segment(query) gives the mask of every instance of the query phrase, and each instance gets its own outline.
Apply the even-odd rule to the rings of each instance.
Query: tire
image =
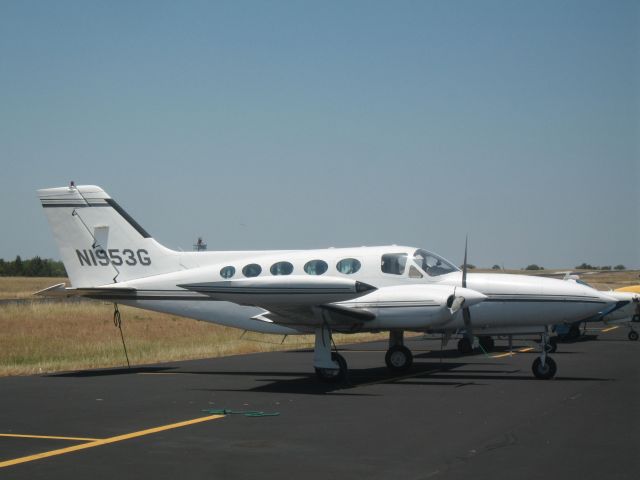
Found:
[[[495,346],[495,343],[492,337],[488,336],[482,336],[480,337],[479,338],[479,343],[483,350],[487,352],[489,352],[493,350]]]
[[[638,341],[639,335],[635,330],[631,330],[628,335],[628,339],[632,341]]]
[[[557,371],[557,367],[555,361],[550,357],[545,358],[545,365],[543,368],[541,358],[539,357],[534,360],[532,367],[532,371],[534,375],[537,379],[542,379],[546,380],[554,377]]]
[[[316,376],[322,381],[328,383],[337,383],[342,381],[346,379],[347,371],[347,363],[343,356],[335,352],[333,352],[331,357],[333,361],[337,362],[340,368],[338,369],[315,368]]]
[[[413,356],[411,351],[405,346],[399,345],[389,348],[385,356],[385,361],[388,368],[393,371],[398,372],[403,372],[408,370],[411,368],[413,361]]]
[[[464,355],[472,353],[473,350],[472,345],[470,341],[467,337],[463,337],[458,341],[457,348],[460,354]]]

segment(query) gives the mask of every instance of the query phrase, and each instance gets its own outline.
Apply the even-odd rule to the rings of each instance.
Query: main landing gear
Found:
[[[542,335],[540,344],[541,348],[539,357],[535,359],[532,365],[532,371],[535,377],[539,379],[550,379],[554,377],[557,371],[557,367],[555,361],[546,354],[550,351],[551,346],[549,339],[548,328],[545,328],[545,331]]]
[[[638,332],[633,329],[632,328],[628,335],[628,339],[632,341],[638,341],[639,336]]]
[[[389,348],[385,356],[385,361],[388,368],[395,372],[403,372],[408,370],[411,368],[413,361],[413,357],[412,353],[408,348],[404,346],[403,335],[403,330],[391,330],[389,338]]]
[[[340,382],[346,379],[348,370],[347,363],[343,356],[336,352],[331,351],[332,341],[330,328],[325,324],[320,328],[316,328],[315,333],[314,364],[315,372],[319,379],[325,382],[334,383]]]

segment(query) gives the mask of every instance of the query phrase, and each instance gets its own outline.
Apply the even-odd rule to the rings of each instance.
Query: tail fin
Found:
[[[91,287],[124,281],[173,271],[179,268],[179,254],[159,244],[103,190],[96,186],[76,186],[72,183],[69,187],[62,187],[38,190],[38,194],[51,227],[71,283],[76,287]]]

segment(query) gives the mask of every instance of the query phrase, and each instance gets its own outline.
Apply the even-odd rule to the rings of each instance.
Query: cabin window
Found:
[[[220,271],[220,276],[223,278],[227,279],[233,277],[235,274],[235,268],[232,266],[224,266]]]
[[[386,254],[382,255],[381,262],[381,269],[383,273],[398,275],[404,274],[405,269],[408,256],[406,253],[395,253],[393,254]]]
[[[327,271],[328,267],[327,263],[322,260],[311,260],[304,265],[304,270],[307,274],[312,275],[322,275]]]
[[[284,261],[273,264],[271,267],[270,271],[272,275],[290,275],[293,271],[293,265],[289,262]]]
[[[357,259],[351,258],[346,258],[348,259],[343,259],[339,261],[336,265],[336,269],[341,273],[346,274],[353,274],[360,270],[361,264]]]
[[[262,269],[260,265],[256,264],[250,264],[245,266],[242,270],[243,275],[246,277],[256,277],[261,274]]]

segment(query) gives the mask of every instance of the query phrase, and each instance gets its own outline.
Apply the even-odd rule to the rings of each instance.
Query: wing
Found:
[[[309,307],[348,300],[360,297],[376,289],[372,286],[355,280],[337,277],[320,277],[291,275],[287,276],[259,277],[218,282],[179,284],[180,288],[206,295],[215,300],[227,301],[242,305],[261,307],[267,309],[276,306],[305,306]]]

